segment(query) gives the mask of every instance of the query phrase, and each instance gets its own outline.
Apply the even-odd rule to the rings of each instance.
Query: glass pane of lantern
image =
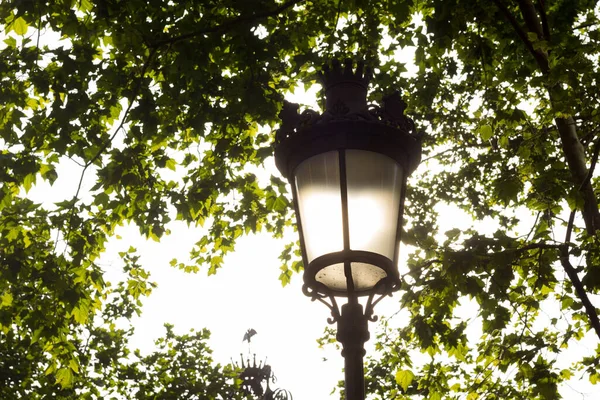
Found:
[[[362,250],[380,254],[392,260],[396,244],[397,226],[402,184],[402,169],[395,161],[388,157],[377,153],[359,150],[346,150],[346,163],[350,248],[354,250]]]
[[[339,263],[328,266],[324,268],[317,273],[315,277],[316,281],[321,282],[329,288],[333,290],[345,291],[347,287],[347,284],[344,272],[343,264]]]
[[[332,151],[314,156],[306,160],[297,167],[295,175],[299,209],[308,262],[324,254],[343,250],[343,238],[340,181],[339,156],[337,151]]]
[[[379,281],[387,276],[386,272],[382,269],[376,266],[370,264],[362,263],[351,263],[352,273],[355,290],[359,292],[373,288]]]
[[[384,270],[374,265],[363,263],[351,263],[352,276],[356,292],[364,291],[372,288],[378,281],[387,276]],[[347,291],[347,284],[344,272],[343,264],[334,264],[324,268],[316,274],[316,280],[326,285],[331,289],[338,291]]]

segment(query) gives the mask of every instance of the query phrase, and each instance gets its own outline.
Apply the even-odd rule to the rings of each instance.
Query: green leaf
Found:
[[[281,211],[279,212],[285,211],[288,207],[288,203],[287,199],[283,196],[278,196],[274,202],[273,205],[273,209],[276,211]]]
[[[4,44],[5,43],[10,47],[16,48],[17,44],[17,43],[16,39],[12,37],[8,37],[8,38],[4,40]]]
[[[445,234],[450,242],[456,240],[461,233],[461,230],[457,228],[453,228],[453,229],[446,231]]]
[[[430,394],[428,400],[441,400],[442,398],[440,393],[436,392],[430,392]]]
[[[24,35],[26,34],[28,29],[28,25],[26,21],[21,17],[19,17],[13,22],[12,27],[16,34],[20,35]]]
[[[81,0],[79,3],[79,10],[83,12],[88,12],[93,10],[93,3],[89,0]]]
[[[55,363],[51,363],[46,369],[43,374],[47,376],[53,373],[56,369],[56,365]]]
[[[553,289],[545,285],[542,285],[541,292],[543,295],[547,295],[553,292]]]
[[[497,197],[502,203],[507,204],[511,202],[516,200],[523,187],[523,183],[516,174],[509,174],[511,175],[504,176],[494,182]]]
[[[110,108],[110,114],[111,118],[108,120],[111,122],[118,119],[122,110],[122,107],[120,103],[117,103],[115,106],[111,107]]]
[[[79,306],[73,308],[72,313],[73,317],[77,323],[81,324],[85,324],[88,319],[89,313],[89,307],[84,303],[80,303]]]
[[[68,368],[62,367],[64,368],[59,369],[56,374],[56,383],[60,385],[60,386],[64,388],[68,388],[72,387],[74,379],[73,373],[71,369],[72,368]]]
[[[168,159],[166,162],[165,166],[169,169],[173,171],[176,171],[176,165],[177,165],[175,160],[173,159]]]
[[[406,392],[408,388],[411,384],[415,376],[411,370],[401,370],[396,373],[395,378],[396,383]]]
[[[5,292],[0,298],[0,308],[7,307],[11,306],[13,301],[13,297],[12,293],[8,292]]]
[[[104,192],[102,192],[97,194],[94,200],[94,204],[98,205],[107,206],[110,200],[109,195]]]
[[[281,272],[279,278],[281,282],[282,287],[284,287],[288,285],[291,281],[291,276],[292,278],[293,273],[286,265],[282,265],[280,268]]]
[[[573,375],[573,373],[571,370],[567,369],[562,369],[560,373],[561,378],[565,379],[566,380],[570,379]]]
[[[69,366],[73,372],[78,373],[79,373],[79,366],[76,360],[75,359],[71,359],[69,362]]]
[[[534,32],[527,32],[527,36],[529,41],[532,42],[536,42],[538,39],[538,35]]]
[[[492,138],[493,134],[492,126],[488,125],[482,125],[478,130],[478,132],[480,136],[483,141],[488,141]]]
[[[571,210],[579,210],[583,208],[584,204],[584,199],[582,193],[582,191],[577,187],[573,187],[568,193],[566,197],[567,202]]]
[[[30,174],[26,175],[23,181],[23,186],[26,192],[28,192],[36,181],[36,174]]]

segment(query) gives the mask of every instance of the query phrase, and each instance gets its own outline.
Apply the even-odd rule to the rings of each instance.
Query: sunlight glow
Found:
[[[341,209],[341,200],[339,192],[322,192],[319,186],[312,188],[307,188],[302,194],[301,209],[304,236],[306,243],[307,254],[309,262],[322,255],[333,252],[341,251],[343,247],[342,216]]]
[[[376,242],[377,237],[376,233],[384,229],[384,216],[380,197],[375,193],[368,193],[370,194],[359,196],[349,196],[349,219],[350,247],[354,250],[364,250],[371,251],[378,246]]]
[[[350,249],[374,252],[393,260],[396,245],[396,232],[402,180],[401,168],[391,159],[371,152],[348,150],[346,156],[348,214]],[[322,255],[343,250],[342,196],[341,194],[338,153],[334,151],[315,156],[301,164],[296,171],[296,183],[302,228],[309,262]]]
[[[324,193],[314,189],[303,193],[302,200],[303,218],[302,223],[307,247],[308,257],[310,261],[322,255],[333,252],[341,251],[343,247],[341,200],[339,193]],[[376,199],[369,196],[362,196],[349,199],[349,208],[355,212],[350,212],[349,219],[350,223],[349,228],[351,244],[351,250],[371,250],[378,246],[374,241],[377,232],[384,228],[384,216],[379,203]]]

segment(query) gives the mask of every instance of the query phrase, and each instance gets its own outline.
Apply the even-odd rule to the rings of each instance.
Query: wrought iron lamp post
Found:
[[[332,317],[328,322],[338,324],[337,339],[342,343],[345,362],[345,391],[347,400],[361,400],[365,399],[363,359],[365,342],[369,339],[368,320],[374,321],[373,308],[382,298],[400,288],[400,280],[397,267],[406,184],[406,180],[420,162],[421,148],[412,120],[404,115],[405,104],[397,93],[385,98],[381,107],[367,106],[367,87],[371,72],[360,63],[355,67],[348,59],[343,66],[336,60],[320,74],[326,97],[325,111],[322,115],[310,109],[298,114],[298,105],[286,102],[280,115],[282,124],[276,136],[275,159],[278,169],[291,183],[304,266],[304,294],[325,304],[331,309]],[[339,307],[337,298],[347,298],[346,302]],[[359,298],[367,299],[364,310]]]

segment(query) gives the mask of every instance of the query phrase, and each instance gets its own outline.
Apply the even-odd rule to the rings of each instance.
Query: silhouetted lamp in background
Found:
[[[365,342],[369,339],[368,320],[374,320],[373,307],[383,298],[399,288],[398,260],[406,180],[420,162],[421,148],[412,120],[403,114],[406,106],[397,92],[383,99],[381,107],[367,105],[367,87],[371,72],[360,63],[355,67],[348,59],[343,66],[337,61],[326,67],[320,75],[326,98],[323,115],[311,110],[298,113],[299,105],[286,102],[280,115],[282,125],[276,136],[275,159],[278,169],[291,183],[304,267],[304,292],[314,300],[320,300],[332,310],[331,323],[338,323],[337,339],[342,343],[345,362],[345,388],[347,400],[365,399],[363,360]],[[336,297],[348,299],[339,309]],[[364,297],[365,309],[358,299]]]
[[[266,364],[266,361],[257,363],[255,354],[251,362],[248,356],[245,361],[243,355],[240,354],[241,364],[231,363],[241,370],[240,378],[242,382],[241,385],[243,393],[258,400],[293,400],[292,394],[287,390],[279,388],[274,390],[270,388],[270,384],[277,382],[270,365]]]

